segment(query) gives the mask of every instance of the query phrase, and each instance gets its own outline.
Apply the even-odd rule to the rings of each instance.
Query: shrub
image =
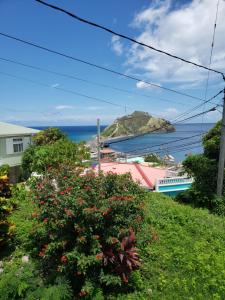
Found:
[[[10,167],[8,164],[3,164],[5,165],[1,165],[0,168],[0,176],[8,176],[9,175],[9,171]]]
[[[63,278],[59,278],[52,283],[53,284],[48,284],[42,280],[35,264],[31,261],[23,263],[20,256],[12,261],[6,262],[4,264],[4,270],[2,274],[0,274],[0,300],[14,300],[25,299],[34,300],[38,299],[43,300],[67,300],[72,299],[72,291],[68,281]]]
[[[132,181],[130,175],[120,175],[112,174],[96,176],[92,173],[82,177],[78,172],[72,172],[67,168],[60,167],[60,171],[52,170],[42,178],[34,180],[31,188],[33,200],[37,206],[33,214],[39,224],[33,230],[31,237],[33,241],[33,255],[39,258],[42,270],[46,277],[53,279],[59,274],[66,276],[70,281],[76,294],[93,298],[100,286],[104,290],[121,286],[128,282],[130,273],[139,267],[140,260],[136,246],[136,234],[142,230],[144,217],[143,202],[145,195],[145,191]]]
[[[159,158],[156,154],[153,153],[149,153],[151,154],[146,155],[144,160],[146,161],[144,162],[150,162],[158,164],[162,163],[161,162],[160,156]]]
[[[11,237],[13,232],[14,226],[13,224],[9,222],[7,218],[13,209],[13,205],[10,201],[11,193],[11,187],[9,183],[9,179],[8,179],[7,175],[5,175],[0,177],[0,248],[2,248],[10,238]]]

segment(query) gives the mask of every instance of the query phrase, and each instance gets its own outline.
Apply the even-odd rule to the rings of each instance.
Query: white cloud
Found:
[[[139,89],[150,89],[155,88],[155,87],[148,84],[142,81],[138,81],[136,84],[136,87]],[[158,83],[155,83],[160,86],[162,86]]]
[[[119,37],[114,35],[113,37],[112,35],[111,43],[111,47],[114,52],[118,55],[121,55],[123,52],[123,44],[122,44],[120,39]]]
[[[56,88],[60,85],[57,83],[56,84],[52,84],[51,87],[52,88]]]
[[[53,107],[57,110],[62,110],[71,109],[75,109],[75,107],[70,105],[60,105]]]
[[[171,120],[178,116],[180,114],[179,110],[174,107],[171,107],[167,108],[163,111],[161,113],[163,117],[164,118],[168,120]]]
[[[209,63],[209,57],[216,11],[216,1],[208,0],[193,0],[192,2],[174,10],[170,9],[172,1],[166,1],[154,2],[153,5],[137,14],[134,19],[132,25],[142,31],[136,39],[140,41],[184,58],[207,66]],[[179,61],[136,44],[133,44],[130,48],[127,58],[127,66],[132,67],[134,72],[141,71],[147,73],[148,78],[162,82],[188,83],[195,84],[206,78],[207,72],[203,70]],[[213,56],[211,67],[221,70],[225,69],[225,22],[223,21],[225,14],[225,1],[220,1]],[[211,72],[210,79],[214,76]]]

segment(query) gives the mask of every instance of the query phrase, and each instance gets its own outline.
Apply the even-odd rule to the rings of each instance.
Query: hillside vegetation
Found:
[[[102,137],[117,137],[127,135],[133,135],[138,134],[149,133],[158,129],[158,132],[167,132],[174,131],[175,129],[173,125],[168,121],[164,119],[160,118],[156,118],[147,113],[147,112],[136,111],[131,114],[132,115],[127,115],[117,119],[102,132]]]
[[[207,210],[194,208],[176,203],[171,199],[160,194],[154,193],[149,193],[146,206],[147,222],[150,226],[149,235],[153,239],[150,245],[144,245],[141,250],[142,263],[142,267],[133,274],[129,282],[129,286],[133,287],[135,291],[123,294],[113,294],[106,299],[132,300],[157,299],[169,300],[172,299],[180,300],[189,299],[197,300],[206,299],[225,299],[225,225],[224,218],[210,214]],[[20,197],[20,204],[17,210],[12,214],[11,219],[16,227],[16,241],[18,245],[14,253],[11,253],[10,260],[4,262],[4,271],[0,276],[0,286],[3,292],[0,299],[13,299],[8,296],[10,290],[21,289],[21,285],[24,290],[18,299],[29,299],[25,296],[30,289],[43,296],[39,299],[54,299],[54,298],[49,297],[43,298],[44,293],[50,292],[53,287],[44,286],[32,261],[28,264],[22,266],[25,272],[15,278],[14,273],[21,269],[21,256],[30,254],[22,248],[29,243],[28,235],[34,223],[34,219],[31,219],[32,206],[28,199]],[[54,286],[54,292],[58,292],[63,293],[63,289],[69,293],[69,286],[65,287],[61,282],[59,286]],[[64,294],[55,299],[73,299],[71,296]],[[98,300],[105,299],[99,296]],[[141,235],[137,238],[141,239]]]
[[[122,296],[116,299],[166,299],[170,300],[175,299],[191,299],[195,300],[212,299],[225,299],[225,219],[211,214],[206,210],[194,208],[176,203],[171,199],[160,194],[154,193],[150,193],[147,206],[148,216],[147,222],[152,225],[153,237],[154,240],[151,245],[144,249],[145,261],[142,272],[141,290],[128,296]]]

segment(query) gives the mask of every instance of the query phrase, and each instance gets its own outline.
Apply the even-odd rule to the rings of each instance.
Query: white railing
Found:
[[[183,184],[189,184],[193,183],[193,178],[181,177],[175,177],[171,178],[167,178],[161,179],[156,180],[155,189],[158,192],[160,189],[160,187],[168,187],[169,190],[173,190],[173,186],[180,185],[181,185],[181,190]],[[177,188],[176,189],[177,191]]]
[[[157,180],[156,184],[159,185],[177,184],[179,183],[183,184],[181,183],[192,183],[193,181],[193,179],[192,178],[188,178],[184,177],[186,178],[180,177],[175,177],[171,178],[161,179]]]

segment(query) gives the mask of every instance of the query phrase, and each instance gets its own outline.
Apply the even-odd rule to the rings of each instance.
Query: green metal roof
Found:
[[[26,127],[16,125],[2,122],[0,122],[0,137],[16,136],[21,135],[31,135],[36,134],[40,131],[38,130]]]

